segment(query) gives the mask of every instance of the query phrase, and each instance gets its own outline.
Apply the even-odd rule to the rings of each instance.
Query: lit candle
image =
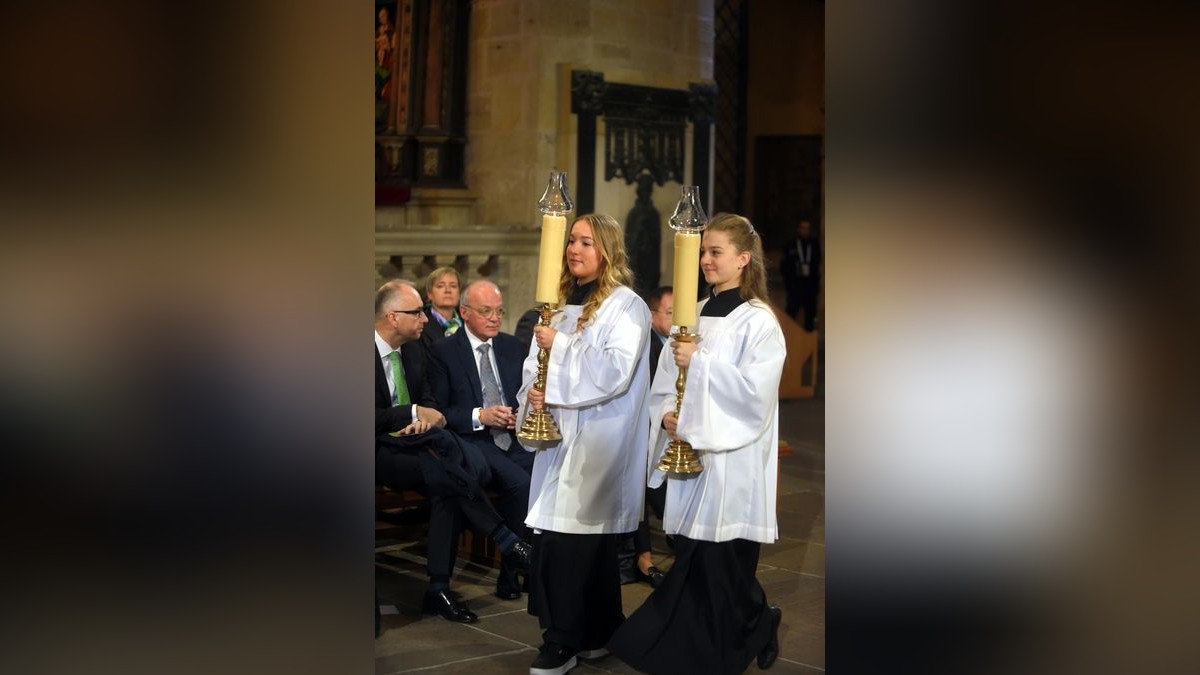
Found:
[[[550,214],[543,214],[539,258],[539,266],[535,302],[557,304],[559,300],[558,290],[562,267],[562,260],[564,255],[566,222],[565,216]]]
[[[674,241],[675,248],[673,289],[674,293],[673,323],[677,326],[695,327],[697,322],[698,261],[701,236],[699,232],[692,233],[676,231]]]

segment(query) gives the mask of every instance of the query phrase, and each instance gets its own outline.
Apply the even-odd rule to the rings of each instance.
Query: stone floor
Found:
[[[451,586],[465,597],[481,620],[475,625],[456,624],[420,613],[420,602],[425,585],[424,562],[416,545],[398,543],[377,549],[376,586],[383,603],[382,634],[376,641],[376,674],[419,672],[438,673],[526,673],[541,641],[536,618],[526,613],[526,601],[505,601],[494,597],[495,571],[461,560]],[[781,535],[778,543],[763,546],[758,575],[771,602],[782,607],[781,654],[771,673],[815,673],[824,671],[825,580],[824,575],[824,402],[819,399],[782,401],[780,415],[781,436],[780,487],[777,508]],[[581,662],[572,672],[637,673],[612,655],[596,660]],[[644,583],[622,586],[624,606],[627,616],[647,597],[651,589]],[[655,562],[665,570],[672,563],[660,529],[653,532]]]

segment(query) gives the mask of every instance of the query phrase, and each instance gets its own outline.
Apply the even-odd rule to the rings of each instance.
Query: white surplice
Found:
[[[560,441],[536,453],[531,479],[527,525],[536,529],[575,534],[623,533],[635,530],[642,516],[646,473],[649,415],[646,399],[649,386],[648,341],[650,322],[648,306],[632,290],[619,286],[599,307],[592,322],[579,333],[573,332],[583,305],[565,305],[550,323],[558,332],[550,349],[545,399],[563,437]],[[521,405],[517,419],[518,428],[528,414],[527,394],[536,376],[538,350],[535,341],[523,367],[523,384],[518,396]]]
[[[688,368],[684,398],[677,426],[677,436],[693,445],[703,467],[702,473],[684,478],[667,477],[656,468],[671,438],[661,425],[664,416],[675,408],[675,383],[679,371],[669,346],[664,348],[650,395],[651,427],[649,486],[656,487],[668,481],[663,527],[667,534],[679,534],[698,541],[723,542],[738,538],[772,544],[778,537],[776,514],[778,436],[778,389],[786,353],[783,333],[771,309],[755,300],[740,304],[726,317],[699,317],[696,331],[700,337]]]

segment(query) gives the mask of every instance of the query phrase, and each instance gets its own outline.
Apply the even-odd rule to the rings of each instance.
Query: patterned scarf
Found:
[[[448,337],[456,333],[463,323],[456,307],[452,316],[448,319],[443,318],[436,308],[433,308],[432,305],[427,305],[431,315],[444,330],[444,336]]]

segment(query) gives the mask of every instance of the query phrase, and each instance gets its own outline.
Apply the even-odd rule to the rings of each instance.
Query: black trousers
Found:
[[[817,309],[818,281],[815,277],[800,280],[787,289],[787,314],[796,319],[798,310],[804,310],[803,326],[805,330],[810,332],[814,330]]]
[[[383,450],[376,453],[376,483],[395,490],[414,489],[429,498],[431,511],[427,547],[427,572],[430,577],[443,576],[447,578],[451,576],[457,551],[458,511],[455,501],[443,497],[431,496],[422,475],[419,459],[412,455]]]
[[[464,496],[431,494],[422,473],[421,461],[416,455],[384,449],[376,452],[376,483],[395,489],[414,489],[430,498],[431,511],[427,550],[427,571],[430,577],[443,576],[448,579],[452,575],[457,549],[457,535],[464,521],[484,536],[490,535],[504,521],[485,495],[477,495],[473,500]]]
[[[617,561],[617,534],[572,534],[544,531],[537,539],[531,577],[529,612],[539,617],[544,641],[565,645],[576,650],[589,650],[605,646],[612,635],[624,621]]]
[[[489,485],[498,493],[494,506],[508,528],[523,539],[528,539],[528,529],[524,523],[528,509],[531,473],[534,453],[528,452],[514,443],[508,452],[502,450],[491,442],[475,442],[491,470],[491,481]]]

